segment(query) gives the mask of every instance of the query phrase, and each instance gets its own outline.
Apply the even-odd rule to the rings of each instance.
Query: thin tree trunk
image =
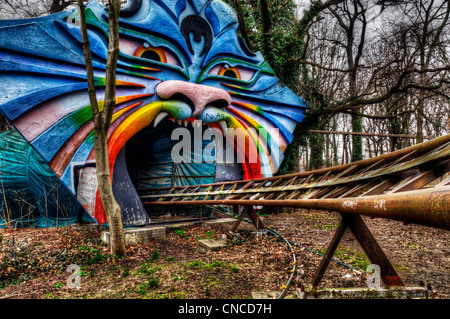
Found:
[[[238,17],[239,27],[240,32],[243,39],[244,39],[247,46],[250,50],[252,50],[252,46],[246,29],[245,20],[243,10],[239,0],[233,0],[233,4],[235,8]]]
[[[121,212],[120,207],[114,197],[112,186],[108,154],[107,135],[115,105],[115,94],[116,68],[119,51],[119,35],[118,22],[120,11],[120,0],[109,0],[109,43],[107,63],[106,68],[105,101],[103,107],[100,107],[96,97],[95,91],[94,76],[85,16],[83,0],[77,0],[79,8],[80,18],[80,25],[84,55],[85,55],[89,95],[94,124],[95,136],[95,150],[96,168],[99,192],[103,206],[108,222],[110,233],[110,246],[112,255],[125,256],[126,251]]]

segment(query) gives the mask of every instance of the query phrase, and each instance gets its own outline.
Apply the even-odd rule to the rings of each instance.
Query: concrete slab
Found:
[[[234,218],[218,218],[220,219],[194,220],[186,220],[177,222],[171,221],[166,223],[162,222],[159,222],[145,226],[132,228],[127,228],[124,230],[126,246],[147,242],[151,240],[165,238],[166,234],[166,229],[169,227],[180,227],[195,224],[203,224],[209,226],[230,222],[234,222]],[[103,230],[101,234],[101,240],[106,243],[109,244],[110,237],[109,230],[104,226],[96,224],[84,224],[84,225],[75,226],[81,229]],[[219,246],[215,247],[215,244],[204,244],[201,249],[205,248],[205,252],[208,251],[220,249]]]
[[[397,299],[401,298],[410,299],[424,299],[428,298],[428,290],[423,287],[392,287],[387,289],[351,288],[327,288],[312,290],[301,291],[300,289],[296,289],[293,293],[287,294],[283,299],[381,299],[390,298]],[[281,292],[273,291],[259,291],[251,293],[253,299],[277,299]]]
[[[129,246],[147,242],[156,239],[164,239],[166,236],[166,227],[162,226],[147,226],[143,227],[130,228],[125,230],[124,229],[125,241],[126,246]],[[107,244],[111,243],[110,242],[110,231],[103,231],[101,234],[101,240]]]
[[[269,291],[263,292],[259,291],[257,292],[251,292],[251,295],[253,299],[278,299],[281,293],[281,291]],[[285,299],[296,299],[298,298],[297,295],[293,294],[286,294],[284,298]]]
[[[251,292],[252,299],[277,299],[280,294],[280,292],[270,291],[266,291],[268,292]]]
[[[76,224],[71,225],[71,227],[73,230],[86,231],[103,231],[109,229],[104,225],[100,225],[96,223],[92,223],[80,224],[76,223]]]
[[[167,227],[180,227],[190,225],[202,225],[209,226],[233,222],[236,220],[232,218],[221,218],[219,219],[204,219],[206,220],[197,219],[192,221],[186,220],[188,221],[172,222],[167,224]]]
[[[206,253],[212,251],[216,251],[226,247],[226,242],[225,240],[205,239],[203,240],[199,240],[198,243],[198,248],[200,252]]]
[[[307,290],[303,292],[298,289],[296,290],[296,294],[299,299],[362,299],[395,298],[404,298],[408,299],[419,298],[428,298],[428,290],[423,287],[393,287],[385,289],[381,288],[377,289],[371,288],[328,288],[313,290]]]
[[[218,218],[220,219],[210,220],[203,222],[204,225],[216,225],[226,223],[233,223],[237,220],[233,218]]]

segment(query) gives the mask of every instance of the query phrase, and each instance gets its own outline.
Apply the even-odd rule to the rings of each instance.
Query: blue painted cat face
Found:
[[[280,82],[260,53],[252,53],[237,34],[238,26],[236,14],[228,5],[218,0],[135,0],[122,10],[120,20],[120,54],[117,65],[116,106],[109,133],[110,164],[113,169],[113,185],[123,184],[132,185],[131,189],[206,183],[236,179],[246,179],[270,176],[276,172],[283,158],[283,152],[292,140],[294,127],[303,119],[305,103]],[[96,183],[86,168],[80,176],[74,168],[94,160],[94,133],[88,96],[84,57],[82,51],[78,11],[68,11],[36,19],[0,21],[0,110],[9,121],[39,153],[94,217]],[[196,127],[201,127],[201,137],[208,130],[213,130],[227,137],[228,129],[244,130],[254,147],[239,148],[231,142],[237,153],[234,163],[218,163],[215,151],[208,153],[211,158],[200,163],[175,163],[169,155],[174,143],[171,132],[180,127],[194,132]],[[85,11],[95,74],[97,97],[101,106],[104,99],[105,67],[108,50],[108,11],[93,0]],[[203,138],[194,154],[216,146]],[[122,203],[123,211],[128,204]]]

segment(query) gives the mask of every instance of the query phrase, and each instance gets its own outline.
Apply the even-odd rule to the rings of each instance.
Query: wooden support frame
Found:
[[[402,281],[380,246],[361,217],[362,216],[356,215],[342,214],[342,221],[335,233],[321,262],[311,283],[313,288],[317,287],[320,283],[331,260],[347,228],[350,229],[367,256],[373,264],[377,264],[380,268],[380,277],[384,284],[389,287],[403,287],[404,285]]]
[[[360,215],[383,218],[450,230],[450,222],[450,178],[447,174],[450,170],[450,134],[431,141],[408,148],[361,161],[307,172],[250,180],[200,185],[215,188],[198,190],[194,185],[188,187],[195,190],[190,195],[196,200],[188,199],[189,204],[198,205],[233,205],[237,218],[230,232],[235,232],[245,216],[249,216],[257,230],[265,228],[254,208],[258,206],[275,207],[295,207],[340,212],[342,220],[332,239],[311,283],[314,290],[319,285],[334,254],[347,229],[349,229],[372,263],[378,266],[380,278],[388,288],[405,286],[386,255]],[[141,197],[150,201],[144,204],[167,205],[180,205],[185,203],[179,200],[187,195],[182,186],[176,187],[177,191],[173,193],[171,188],[152,189],[153,194]],[[166,202],[160,202],[162,197],[167,198]],[[430,183],[440,178],[437,183]]]
[[[233,225],[231,230],[229,232],[234,233],[241,222],[246,215],[249,217],[258,231],[265,228],[264,224],[263,223],[257,214],[256,211],[252,205],[248,205],[246,206],[242,206],[240,210],[239,211],[239,216],[238,218]],[[234,210],[236,213],[237,209],[237,205],[235,205]]]

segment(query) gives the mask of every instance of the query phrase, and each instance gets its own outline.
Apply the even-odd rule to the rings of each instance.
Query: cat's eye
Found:
[[[227,63],[220,63],[211,68],[208,72],[208,75],[218,75],[224,77],[240,80],[245,81],[250,81],[253,77],[256,71],[252,69],[240,66],[236,66],[232,67]]]
[[[161,47],[154,47],[149,44],[145,42],[137,48],[135,52],[134,51],[134,56],[153,61],[157,62],[170,64],[175,65],[179,65],[178,61],[172,53],[165,49]]]
[[[225,64],[221,67],[221,68],[218,73],[218,75],[228,77],[237,79],[241,79],[241,76],[239,70],[235,67],[230,67],[229,65]]]

